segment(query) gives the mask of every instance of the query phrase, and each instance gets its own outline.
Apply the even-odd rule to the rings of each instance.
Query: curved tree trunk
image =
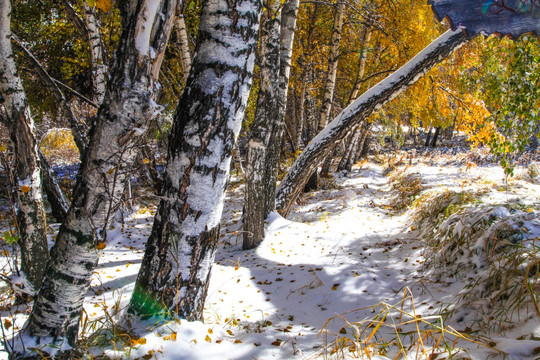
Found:
[[[123,20],[121,36],[107,89],[107,95],[97,114],[97,121],[90,133],[90,141],[82,162],[77,182],[74,189],[73,201],[53,248],[43,284],[37,297],[31,314],[23,330],[23,338],[33,338],[41,353],[53,355],[59,349],[76,345],[80,315],[84,298],[90,284],[92,274],[97,265],[101,246],[106,240],[106,232],[112,212],[123,193],[126,179],[136,157],[138,143],[149,122],[160,111],[152,99],[156,85],[153,75],[159,54],[165,50],[173,19],[176,5],[175,1],[140,0],[135,3],[123,3],[122,14]],[[28,350],[17,344],[16,352],[24,353]]]
[[[407,63],[390,76],[385,79],[362,95],[343,111],[320,133],[314,138],[290,169],[278,188],[276,199],[276,207],[283,215],[287,215],[291,210],[294,202],[311,175],[328,155],[328,151],[348,133],[354,125],[363,120],[373,112],[400,93],[419,79],[427,72],[468,40],[467,36],[460,30],[454,31],[449,30],[433,42]]]
[[[141,317],[160,316],[167,317],[172,313],[192,321],[201,319],[217,242],[225,189],[229,173],[232,147],[240,130],[251,86],[258,34],[258,24],[262,6],[258,0],[208,0],[203,7],[196,50],[187,84],[178,104],[169,143],[167,164],[161,200],[155,218],[152,232],[147,242],[145,254],[127,313]]]
[[[264,221],[275,206],[275,193],[280,153],[283,134],[289,76],[295,25],[299,2],[298,0],[288,0],[283,7],[283,18],[280,9],[280,2],[271,0],[267,5],[261,32],[260,79],[260,87],[254,121],[248,146],[248,158],[246,168],[246,184],[244,212],[244,229],[243,248],[247,250],[256,247],[262,240],[264,236]]]
[[[5,108],[7,124],[14,147],[16,186],[15,192],[16,206],[17,228],[19,232],[19,243],[21,250],[21,269],[28,283],[27,292],[32,293],[38,289],[41,283],[48,257],[48,249],[46,233],[46,223],[42,197],[41,171],[39,166],[38,147],[33,123],[22,83],[18,75],[10,41],[11,37],[10,21],[11,5],[10,0],[0,0],[0,64],[0,97]]]

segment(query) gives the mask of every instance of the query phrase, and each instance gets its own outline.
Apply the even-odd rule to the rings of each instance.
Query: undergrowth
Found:
[[[490,348],[488,344],[458,331],[444,323],[442,316],[438,315],[425,316],[418,313],[415,304],[413,295],[409,288],[405,288],[402,299],[396,304],[381,302],[373,306],[353,310],[349,312],[335,316],[327,320],[319,334],[323,344],[322,350],[316,355],[327,359],[437,359],[454,358],[458,354],[465,355],[464,351],[458,346],[464,341]],[[353,319],[369,310],[376,315],[359,321]],[[340,320],[343,324],[337,333],[330,330]],[[491,348],[496,353],[501,351]],[[465,359],[469,357],[459,357]]]
[[[453,203],[447,199],[468,199],[469,195],[448,194],[440,196],[442,200],[434,206],[427,205],[417,211],[416,224],[424,225],[421,234],[427,246],[424,256],[427,260],[424,264],[438,282],[448,279],[465,284],[457,294],[455,300],[445,309],[446,315],[458,321],[465,321],[466,326],[471,326],[487,332],[500,332],[513,327],[518,322],[534,316],[540,317],[540,310],[538,305],[540,285],[540,220],[539,216],[530,209],[526,211],[494,205],[487,205],[452,208]],[[443,217],[429,216],[437,213],[449,215]]]
[[[412,205],[417,197],[425,188],[422,182],[422,178],[420,174],[415,172],[413,173],[408,172],[405,170],[394,172],[390,177],[391,190],[395,194],[391,200],[390,205],[397,212],[405,210]]]

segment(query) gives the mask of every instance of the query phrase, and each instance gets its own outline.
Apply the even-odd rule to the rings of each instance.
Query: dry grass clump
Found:
[[[432,232],[424,232],[423,236],[429,247],[425,252],[426,265],[438,281],[453,279],[465,284],[451,305],[447,309],[448,315],[459,321],[464,320],[469,324],[493,331],[502,331],[513,326],[516,322],[535,316],[540,317],[540,310],[538,305],[540,285],[540,216],[531,211],[524,211],[491,205],[487,206],[465,208],[449,216],[446,220],[435,225]]]
[[[390,177],[391,190],[394,192],[394,196],[391,201],[390,204],[395,211],[401,211],[406,209],[411,206],[416,198],[425,188],[422,182],[422,176],[418,173],[410,173],[405,170],[400,172],[397,172]]]
[[[459,346],[463,341],[470,342],[486,347],[491,347],[481,341],[476,340],[444,324],[442,317],[438,315],[421,315],[417,311],[412,293],[409,288],[405,288],[402,299],[396,304],[381,302],[376,305],[351,311],[328,319],[319,334],[323,343],[322,351],[316,355],[327,359],[429,359],[444,359],[453,358],[468,359]],[[351,318],[360,316],[368,311],[376,315],[353,322]],[[329,327],[336,327],[341,329],[336,332],[331,331]],[[500,352],[498,349],[490,348],[495,352]]]
[[[442,221],[459,210],[467,204],[479,201],[483,192],[465,191],[458,192],[444,188],[425,192],[418,197],[416,199],[412,205],[412,211],[410,216],[413,222],[413,227],[420,230],[425,234],[431,231],[432,233],[434,227]]]

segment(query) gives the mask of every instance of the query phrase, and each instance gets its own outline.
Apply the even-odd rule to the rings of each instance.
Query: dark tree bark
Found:
[[[264,221],[275,206],[275,193],[279,160],[284,129],[284,122],[293,39],[299,2],[295,0],[290,0],[285,3],[282,16],[279,2],[272,0],[267,3],[262,23],[261,35],[260,68],[260,87],[254,121],[252,126],[248,148],[248,156],[246,168],[246,187],[243,219],[244,223],[244,231],[243,246],[245,250],[254,248],[261,242],[264,236]]]
[[[431,147],[436,147],[437,142],[440,132],[441,127],[436,127],[435,130],[433,137],[430,144]]]
[[[229,173],[232,147],[240,130],[251,85],[258,33],[259,16],[263,5],[257,0],[209,0],[204,4],[195,54],[186,87],[179,101],[169,143],[167,164],[161,200],[156,214],[152,232],[147,242],[145,254],[128,309],[127,322],[134,315],[142,318],[177,315],[188,320],[201,320],[217,241],[225,191]]]
[[[311,142],[290,169],[278,188],[276,199],[276,207],[283,215],[287,215],[291,210],[295,200],[311,175],[328,155],[328,151],[348,133],[353,127],[387,102],[396,96],[419,79],[428,71],[468,40],[466,35],[461,31],[448,31],[423,50],[411,60],[393,74],[366,92],[345,109],[320,133]]]
[[[6,121],[14,147],[16,187],[13,191],[15,191],[17,227],[19,234],[19,243],[21,251],[21,269],[27,281],[27,292],[32,293],[38,289],[41,283],[49,255],[46,234],[46,223],[42,197],[41,171],[39,166],[38,147],[35,135],[34,124],[28,105],[26,95],[15,64],[10,40],[11,36],[10,22],[11,4],[9,0],[0,0],[0,60],[0,105],[5,108]]]
[[[430,127],[426,135],[426,140],[424,146],[425,147],[429,147],[431,143],[432,129],[431,127]]]
[[[53,216],[57,222],[64,222],[69,207],[69,203],[57,181],[54,172],[50,167],[46,158],[42,151],[38,148],[41,171],[41,177],[44,191],[51,206],[51,211]]]
[[[127,177],[135,159],[140,138],[145,132],[151,119],[156,115],[160,108],[151,100],[156,87],[154,75],[159,64],[160,54],[165,50],[174,16],[176,1],[139,1],[122,3],[121,13],[123,20],[121,37],[112,68],[105,99],[98,112],[96,122],[90,133],[90,142],[84,155],[73,195],[73,202],[61,227],[49,261],[43,284],[35,301],[34,307],[22,333],[25,338],[31,338],[43,354],[53,355],[58,348],[65,348],[76,344],[80,315],[84,298],[89,286],[92,274],[98,263],[100,244],[106,241],[106,231],[117,202],[121,199]],[[31,356],[24,347],[17,347],[16,352]]]

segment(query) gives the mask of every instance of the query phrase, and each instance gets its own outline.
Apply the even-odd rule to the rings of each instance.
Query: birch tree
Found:
[[[217,242],[225,189],[229,172],[232,148],[240,130],[252,81],[261,7],[260,0],[208,0],[204,5],[200,23],[198,39],[189,77],[177,107],[168,148],[168,157],[162,195],[131,300],[128,309],[129,314],[144,318],[152,316],[169,317],[172,313],[192,321],[201,319]]]
[[[42,285],[29,318],[16,345],[16,355],[27,353],[29,344],[41,348],[39,353],[53,355],[58,348],[68,349],[76,344],[79,322],[83,301],[99,258],[99,249],[104,247],[106,240],[106,231],[114,209],[122,194],[129,169],[135,160],[136,148],[150,121],[160,109],[152,99],[157,86],[154,76],[169,37],[176,7],[176,1],[140,0],[136,2],[126,2],[121,5],[122,31],[104,101],[98,112],[96,121],[90,132],[90,140],[82,161],[78,179],[73,192],[73,202],[57,237]]]
[[[14,146],[16,187],[14,191],[17,204],[16,214],[17,226],[19,233],[19,243],[21,250],[21,269],[27,281],[27,291],[33,293],[39,286],[42,280],[48,256],[48,248],[46,234],[46,223],[42,195],[41,173],[39,165],[38,146],[35,135],[34,123],[30,113],[26,96],[21,80],[18,74],[11,46],[11,4],[9,0],[0,0],[0,64],[0,106],[4,106],[7,125],[10,131],[10,136]]]
[[[272,0],[267,2],[262,22],[261,37],[261,47],[259,59],[260,65],[260,88],[257,101],[257,106],[248,145],[248,153],[246,169],[246,187],[243,219],[244,223],[243,249],[255,248],[261,241],[264,236],[264,221],[268,215],[275,208],[275,194],[278,164],[281,151],[290,67],[296,20],[299,4],[298,0],[289,0],[284,4],[282,12],[280,1]]]
[[[412,59],[391,75],[363,94],[344,110],[321,132],[313,139],[294,163],[278,187],[276,198],[276,207],[285,217],[291,210],[293,204],[311,175],[324,160],[333,147],[345,136],[351,131],[353,127],[387,102],[395,97],[419,79],[428,71],[466,42],[469,38],[460,30],[448,30]]]

